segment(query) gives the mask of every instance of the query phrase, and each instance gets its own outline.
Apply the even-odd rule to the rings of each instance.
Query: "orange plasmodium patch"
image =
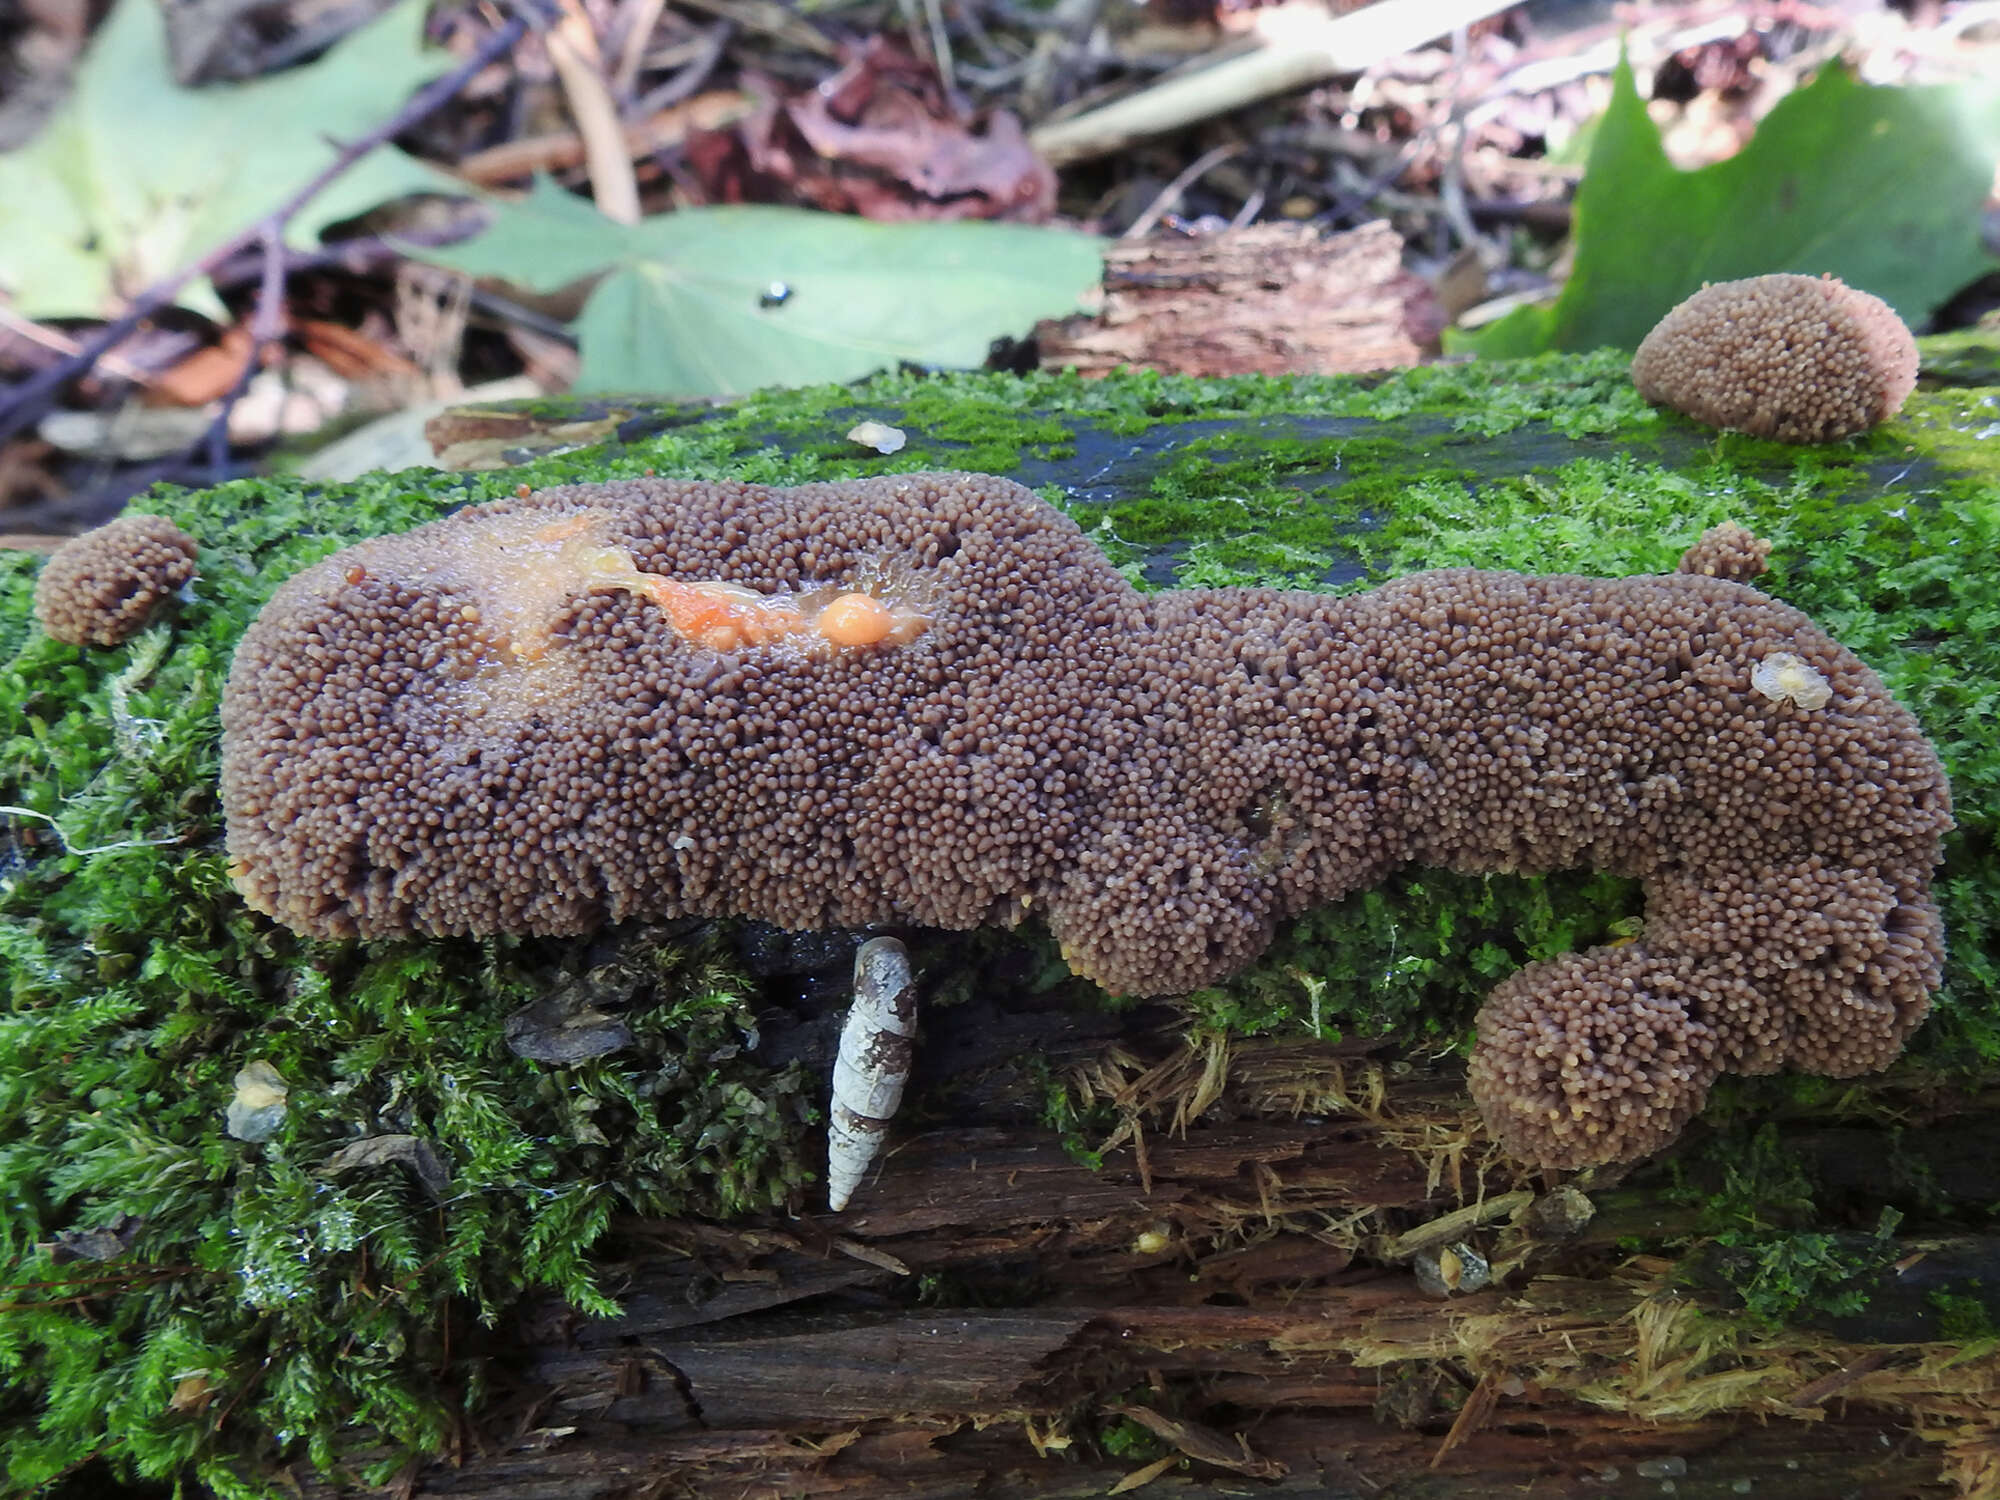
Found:
[[[808,643],[823,642],[840,649],[909,644],[927,627],[928,618],[906,606],[889,604],[869,593],[843,592],[828,600],[824,590],[802,596],[766,595],[742,585],[721,580],[682,581],[651,575],[638,575],[632,587],[657,603],[677,633],[685,640],[711,650],[730,651],[791,640]]]
[[[498,607],[492,621],[517,661],[537,662],[548,652],[552,622],[581,595],[619,590],[652,601],[681,640],[719,653],[769,645],[790,639],[849,647],[908,643],[924,630],[927,619],[911,607],[889,604],[868,593],[821,588],[798,594],[764,591],[726,579],[685,580],[638,570],[629,551],[606,541],[613,516],[585,509],[548,522],[533,516],[502,516],[466,535],[461,547],[483,574],[481,593],[492,595]]]
[[[906,605],[885,603],[882,599],[868,593],[842,593],[819,611],[815,624],[819,634],[835,647],[857,647],[883,645],[905,645],[915,640],[929,625],[928,617]]]
[[[766,645],[806,630],[807,621],[796,600],[766,596],[744,586],[720,580],[685,582],[646,575],[645,594],[659,606],[681,638],[719,652]]]
[[[500,511],[455,530],[441,546],[434,537],[423,548],[401,549],[381,538],[376,550],[395,557],[372,559],[372,570],[452,590],[468,600],[458,607],[465,623],[481,626],[492,646],[514,664],[535,666],[546,659],[563,620],[590,594],[622,592],[651,602],[682,641],[706,650],[726,652],[787,642],[848,648],[909,644],[925,630],[929,619],[914,607],[834,584],[797,591],[768,591],[726,579],[682,579],[639,569],[630,550],[614,540],[616,516],[603,510],[578,509],[550,518],[546,513]],[[340,575],[351,587],[365,582],[371,568],[349,559]]]
[[[869,594],[842,594],[822,611],[818,624],[820,633],[835,645],[849,646],[877,644],[889,636],[894,624],[892,612]]]

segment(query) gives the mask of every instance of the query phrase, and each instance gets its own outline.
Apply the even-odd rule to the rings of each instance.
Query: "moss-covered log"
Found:
[[[523,468],[374,478],[338,489],[277,480],[149,499],[201,541],[204,573],[177,612],[115,652],[57,646],[29,618],[34,560],[0,555],[0,1254],[0,1452],[9,1491],[184,1476],[226,1495],[292,1482],[325,1497],[390,1479],[435,1494],[1090,1494],[1137,1476],[1162,1492],[1778,1496],[2000,1494],[1994,1145],[2000,1144],[2000,853],[2000,384],[1991,347],[1960,339],[1900,420],[1863,441],[1810,451],[1706,433],[1643,408],[1611,356],[1421,370],[1378,381],[894,377],[704,410],[568,405],[458,418],[459,453]],[[1624,1172],[1525,1174],[1490,1148],[1464,1096],[1461,1056],[1480,994],[1519,963],[1617,936],[1637,913],[1630,885],[1583,872],[1539,879],[1409,873],[1296,924],[1239,980],[1168,1003],[1120,1009],[1069,975],[1041,933],[909,934],[928,1000],[917,1082],[884,1165],[843,1216],[821,1212],[815,1127],[851,939],[692,923],[570,941],[308,944],[246,912],[230,890],[217,821],[215,706],[233,642],[279,580],[337,546],[528,485],[647,472],[783,482],[924,467],[987,468],[1040,487],[1142,583],[1351,587],[1434,564],[1616,574],[1665,570],[1706,526],[1735,519],[1776,542],[1767,587],[1849,643],[1923,720],[1952,774],[1960,822],[1938,882],[1952,953],[1938,1008],[1901,1063],[1879,1078],[1728,1081],[1675,1150]],[[885,460],[842,439],[863,416],[904,427],[910,446]]]

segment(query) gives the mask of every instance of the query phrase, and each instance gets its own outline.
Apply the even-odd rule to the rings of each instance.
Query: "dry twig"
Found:
[[[574,0],[566,0],[564,20],[547,35],[546,43],[583,145],[595,204],[602,215],[623,225],[639,222],[640,210],[636,179],[616,106],[604,77],[596,38],[588,17]]]
[[[681,145],[693,131],[719,130],[748,115],[754,106],[749,96],[733,91],[717,90],[653,112],[622,128],[623,149],[633,158]],[[458,166],[458,175],[475,185],[486,186],[527,178],[538,172],[553,172],[572,168],[586,161],[586,143],[575,130],[515,139],[465,157]]]
[[[1320,23],[1294,39],[1268,46],[1188,75],[1171,77],[1140,93],[1076,117],[1045,124],[1030,134],[1031,145],[1055,166],[1117,151],[1137,140],[1162,134],[1283,92],[1360,71],[1507,8],[1517,0],[1382,0],[1367,8]]]
[[[205,435],[206,461],[219,480],[227,471],[230,415],[260,368],[264,351],[282,338],[285,327],[284,292],[287,278],[281,223],[268,219],[260,225],[262,274],[253,313],[250,344],[242,371],[222,399],[219,411]]]
[[[665,0],[632,0],[624,17],[625,27],[619,58],[612,76],[611,85],[616,99],[630,101],[637,77],[645,57],[646,49],[665,4]]]

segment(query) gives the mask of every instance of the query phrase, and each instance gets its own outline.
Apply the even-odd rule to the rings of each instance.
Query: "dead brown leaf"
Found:
[[[1491,1417],[1498,1404],[1499,1393],[1497,1377],[1489,1374],[1480,1380],[1465,1401],[1446,1436],[1433,1456],[1430,1467],[1436,1469],[1450,1452],[1478,1431]]]
[[[816,88],[787,95],[770,79],[758,80],[759,105],[732,133],[697,132],[689,139],[688,162],[711,200],[725,202],[790,202],[882,220],[980,218],[1045,222],[1055,209],[1055,174],[1030,147],[1017,117],[996,109],[982,121],[955,110],[931,67],[879,34],[845,51],[843,68]]]
[[[205,1373],[196,1373],[185,1376],[178,1380],[168,1403],[168,1410],[178,1414],[198,1414],[205,1410],[214,1398],[214,1386]]]
[[[429,1141],[409,1134],[386,1134],[358,1139],[334,1151],[317,1169],[320,1176],[334,1177],[393,1163],[406,1167],[433,1196],[441,1196],[450,1183],[450,1169]]]
[[[306,349],[321,360],[337,375],[347,380],[391,377],[412,379],[423,373],[416,365],[368,334],[341,324],[317,319],[298,319],[294,325],[294,331]]]
[[[199,349],[158,374],[146,394],[152,404],[197,407],[222,398],[240,382],[253,352],[253,340],[248,328],[240,324],[225,329],[215,344]]]
[[[1145,1486],[1165,1473],[1181,1461],[1178,1453],[1154,1461],[1126,1475],[1104,1493],[1114,1496],[1127,1493]]]
[[[54,501],[65,495],[68,491],[52,467],[60,455],[53,446],[43,441],[28,439],[0,446],[0,510],[37,501]],[[22,541],[17,538],[1,545],[22,546]]]

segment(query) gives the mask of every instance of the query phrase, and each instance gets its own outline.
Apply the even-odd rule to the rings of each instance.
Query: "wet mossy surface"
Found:
[[[234,641],[282,578],[342,545],[531,486],[647,473],[784,483],[940,467],[1007,472],[1068,511],[1142,587],[1248,584],[1350,589],[1428,566],[1619,574],[1667,570],[1706,526],[1733,519],[1775,541],[1768,591],[1807,611],[1866,659],[1925,723],[1952,774],[1959,819],[1938,884],[1952,950],[1945,988],[1901,1072],[1974,1085],[2000,1064],[2000,729],[2000,393],[1954,345],[1905,418],[1855,443],[1812,451],[1706,432],[1640,404],[1613,354],[1437,368],[1359,381],[888,375],[858,386],[760,395],[723,409],[627,419],[619,442],[481,475],[411,472],[336,487],[283,479],[146,498],[202,543],[202,575],[176,614],[114,652],[82,652],[46,640],[28,613],[36,560],[0,553],[0,1243],[9,1291],[0,1302],[0,1457],[14,1491],[100,1461],[121,1477],[194,1474],[222,1493],[261,1493],[263,1462],[281,1451],[325,1463],[349,1426],[424,1453],[441,1446],[456,1408],[481,1400],[480,1332],[527,1290],[552,1287],[587,1310],[607,1305],[590,1257],[614,1214],[727,1214],[812,1200],[817,1077],[757,1046],[757,1008],[772,980],[751,977],[730,928],[693,925],[572,942],[309,944],[246,912],[227,882],[217,798],[217,704]],[[1426,1055],[1464,1044],[1479,996],[1521,962],[1622,935],[1638,913],[1633,886],[1586,872],[1520,879],[1413,871],[1291,925],[1248,974],[1183,1002],[1189,1024],[1243,1034],[1381,1035]],[[570,1064],[531,1061],[509,1048],[508,1020],[534,999],[580,990],[631,1037],[618,1051]],[[1866,1119],[1870,1086],[1778,1077],[1726,1084],[1704,1131],[1746,1132],[1787,1103]],[[262,1060],[289,1088],[278,1130],[255,1144],[224,1133],[237,1072]],[[926,941],[1009,946],[1012,964],[966,961],[1095,1002],[1033,933]],[[885,459],[843,440],[864,417],[903,427],[909,446]],[[428,1151],[329,1170],[344,1146],[414,1136]]]

